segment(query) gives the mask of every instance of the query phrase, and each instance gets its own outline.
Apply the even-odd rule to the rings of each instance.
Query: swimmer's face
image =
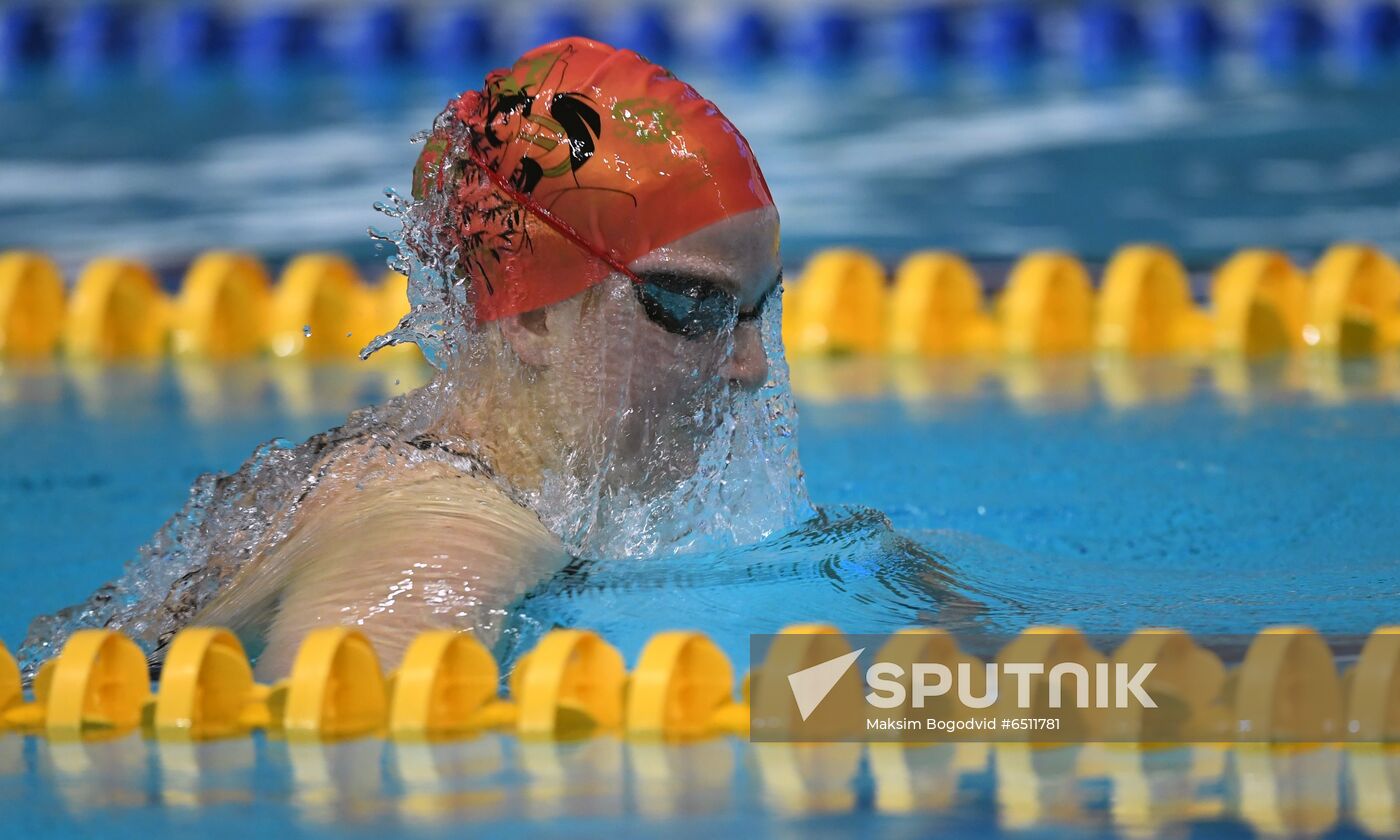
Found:
[[[762,340],[760,308],[777,302],[779,223],[775,208],[766,207],[722,220],[638,258],[628,267],[649,285],[639,291],[633,281],[617,274],[596,289],[554,307],[502,319],[501,329],[523,360],[546,369],[544,378],[577,423],[605,430],[617,461],[611,467],[618,481],[670,485],[694,471],[700,443],[712,433],[733,395],[761,387],[768,376],[768,362]]]

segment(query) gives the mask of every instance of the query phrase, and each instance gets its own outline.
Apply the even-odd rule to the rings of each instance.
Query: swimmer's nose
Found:
[[[768,365],[760,329],[756,323],[742,322],[736,326],[733,336],[733,350],[720,369],[720,375],[746,390],[755,390],[767,380]]]

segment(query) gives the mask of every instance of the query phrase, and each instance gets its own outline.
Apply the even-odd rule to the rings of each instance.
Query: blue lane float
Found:
[[[1207,71],[1228,42],[1228,33],[1220,18],[1211,7],[1198,0],[1177,0],[1164,7],[1155,22],[1154,44],[1163,66],[1174,75],[1192,77]]]
[[[554,8],[544,9],[533,15],[525,30],[524,42],[519,46],[522,52],[537,45],[572,36],[594,37],[594,32],[590,22],[583,14],[568,6],[559,6]]]
[[[232,46],[232,27],[222,13],[211,5],[203,3],[190,3],[177,6],[161,15],[155,27],[155,46],[162,65],[175,70],[189,70],[209,67],[227,58]]]
[[[800,59],[820,67],[846,63],[855,59],[861,49],[863,37],[863,22],[854,12],[842,7],[820,7],[802,16],[793,28],[795,37],[792,45]]]
[[[53,35],[49,21],[41,9],[35,4],[24,4],[0,9],[0,68],[18,69],[37,66],[50,57],[53,51]]]
[[[255,71],[278,71],[291,67],[308,65],[320,57],[323,48],[321,21],[312,12],[279,9],[255,12],[245,21],[238,38],[238,55],[244,66]]]
[[[742,8],[730,12],[720,23],[713,42],[713,52],[716,57],[725,61],[748,64],[772,58],[777,50],[777,37],[775,25],[763,11],[751,8]]]
[[[974,24],[972,44],[977,59],[992,75],[1010,77],[1023,73],[1029,65],[1041,56],[1044,46],[1040,21],[1033,7],[1025,3],[1008,0],[1001,0],[991,4],[977,14]]]
[[[1352,6],[1347,12],[1338,34],[1339,46],[1345,57],[1352,65],[1361,69],[1368,69],[1392,60],[1400,53],[1400,8],[1388,0],[1371,0]]]
[[[430,68],[444,68],[448,69],[485,64],[497,45],[496,31],[491,17],[480,8],[459,8],[446,11],[430,22],[425,31],[422,46],[424,54]]]
[[[1266,7],[1259,25],[1256,44],[1263,66],[1269,71],[1287,73],[1301,69],[1317,57],[1328,44],[1330,33],[1326,22],[1320,12],[1310,4],[1296,0],[1282,0]]]
[[[376,67],[407,64],[415,54],[412,19],[406,7],[393,3],[360,8],[352,12],[347,39],[342,45],[342,59],[348,67]]]
[[[641,5],[619,11],[609,24],[604,39],[615,46],[633,50],[655,62],[664,62],[675,56],[678,46],[669,15],[663,8],[649,5]]]
[[[1061,41],[1047,42],[1046,31],[1063,17],[1073,35],[1058,58],[1075,64],[1088,84],[1110,81],[1150,53],[1170,75],[1202,78],[1226,49],[1244,49],[1267,72],[1284,75],[1305,69],[1331,49],[1346,67],[1365,70],[1400,57],[1400,3],[1393,0],[1262,0],[1239,17],[1239,31],[1227,29],[1223,15],[1227,0],[1085,0],[1053,10],[1031,0],[996,0],[962,5],[923,0],[872,11],[845,0],[829,0],[775,10],[758,4],[729,6],[705,32],[679,28],[679,11],[655,0],[616,6],[551,4],[522,18],[511,44],[502,44],[487,7],[453,0],[436,5],[404,0],[365,0],[336,11],[294,0],[235,4],[220,0],[173,0],[168,4],[139,4],[132,0],[76,0],[72,5],[21,0],[0,0],[0,71],[42,67],[54,58],[91,80],[136,63],[176,70],[210,68],[234,58],[279,83],[281,71],[317,63],[347,69],[410,65],[449,72],[505,60],[519,50],[568,35],[598,37],[667,64],[678,56],[705,56],[723,68],[742,69],[779,55],[816,72],[865,58],[867,42],[878,37],[900,61],[917,69],[967,57],[998,80],[1022,80]]]
[[[897,14],[894,20],[893,39],[895,52],[901,59],[917,66],[940,65],[951,61],[960,51],[962,43],[955,14],[945,6],[927,6],[907,9]]]
[[[138,12],[136,8],[112,2],[92,2],[78,6],[70,13],[62,30],[60,52],[65,65],[71,70],[83,74],[101,71],[131,62],[135,58],[138,44]]]
[[[1092,80],[1101,80],[1114,76],[1143,56],[1146,48],[1146,40],[1141,21],[1133,9],[1115,0],[1091,0],[1079,8],[1077,15],[1079,65],[1085,76]]]

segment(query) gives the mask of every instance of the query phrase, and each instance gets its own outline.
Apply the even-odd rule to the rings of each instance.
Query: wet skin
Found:
[[[357,447],[334,453],[322,471],[327,480],[309,497],[288,537],[248,567],[194,622],[232,626],[256,647],[265,642],[257,667],[258,678],[268,681],[287,674],[302,638],[313,628],[333,624],[354,625],[369,636],[387,669],[395,666],[415,634],[430,628],[470,629],[490,645],[501,631],[507,605],[571,560],[560,543],[531,512],[512,501],[496,483],[434,461],[416,462]],[[768,365],[757,320],[742,320],[709,336],[687,337],[670,332],[648,319],[627,278],[614,274],[586,307],[576,299],[500,320],[500,334],[519,362],[539,372],[540,387],[552,388],[549,405],[562,414],[546,427],[607,426],[616,445],[609,481],[661,486],[694,469],[695,444],[711,432],[709,420],[695,420],[734,389],[757,389],[766,379]],[[652,271],[701,277],[735,296],[738,312],[752,312],[779,276],[777,212],[770,206],[720,221],[639,258],[628,267],[644,279]],[[545,449],[567,447],[565,440],[531,439],[529,445]],[[580,357],[594,360],[588,379],[576,375]],[[504,456],[497,471],[516,479],[516,467]],[[606,352],[599,358],[599,335],[607,334]],[[518,481],[529,481],[522,466]]]

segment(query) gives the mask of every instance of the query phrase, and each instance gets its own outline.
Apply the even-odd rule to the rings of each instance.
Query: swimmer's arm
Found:
[[[526,591],[564,566],[570,560],[555,537],[530,512],[511,501],[488,480],[424,466],[419,474],[373,483],[324,507],[289,549],[299,557],[279,565],[293,569],[278,598],[258,670],[259,678],[270,679],[285,675],[305,634],[318,626],[354,625],[371,638],[386,669],[396,666],[405,648],[418,633],[435,627],[474,631],[486,645],[494,642],[507,619],[505,608]]]

